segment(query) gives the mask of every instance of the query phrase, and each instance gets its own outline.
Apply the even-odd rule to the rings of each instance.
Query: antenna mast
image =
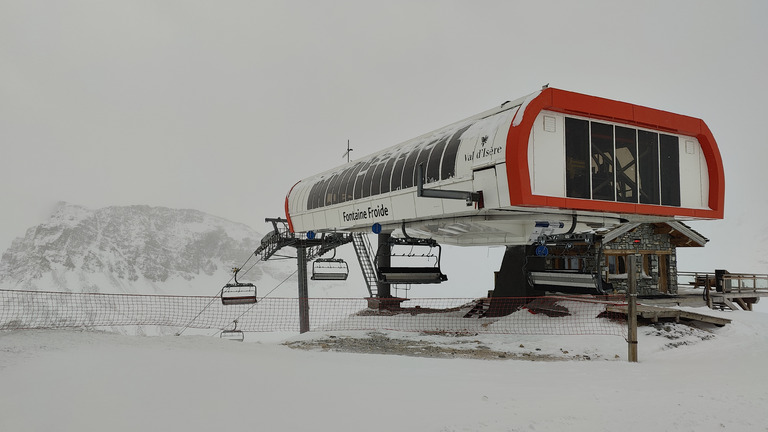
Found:
[[[348,139],[347,145],[347,149],[345,153],[344,153],[342,157],[346,157],[347,159],[347,163],[351,162],[350,161],[350,152],[354,150],[350,148],[350,143]]]

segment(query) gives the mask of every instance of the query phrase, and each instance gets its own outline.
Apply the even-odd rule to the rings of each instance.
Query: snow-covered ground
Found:
[[[731,325],[696,329],[672,324],[640,328],[640,363],[626,363],[626,341],[618,336],[527,336],[505,335],[450,336],[396,333],[370,334],[365,332],[289,334],[247,334],[244,344],[201,335],[154,337],[130,336],[95,331],[13,331],[0,333],[0,431],[238,431],[242,430],[399,431],[768,431],[768,374],[764,373],[768,350],[768,314],[761,312],[720,312],[700,311],[734,319]],[[374,337],[442,347],[446,352],[480,348],[509,354],[489,360],[337,352],[323,341]],[[515,360],[526,352],[543,361]],[[314,345],[314,349],[293,349],[283,343],[306,347]]]

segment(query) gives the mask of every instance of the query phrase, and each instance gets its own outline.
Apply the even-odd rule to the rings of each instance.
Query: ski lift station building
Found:
[[[389,148],[299,181],[287,194],[284,210],[292,232],[369,232],[374,224],[385,233],[407,229],[407,235],[432,239],[449,245],[530,245],[544,226],[551,228],[547,234],[593,232],[622,224],[723,218],[724,206],[724,171],[718,147],[707,125],[700,119],[631,104],[547,87],[537,92]]]

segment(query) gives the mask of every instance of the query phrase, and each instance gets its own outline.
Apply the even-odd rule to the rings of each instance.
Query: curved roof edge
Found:
[[[725,188],[724,170],[720,153],[713,135],[703,120],[696,118],[632,104],[553,88],[547,88],[529,102],[519,121],[510,128],[507,141],[507,173],[510,183],[510,201],[513,206],[564,207],[575,209],[593,210],[603,204],[598,201],[533,195],[529,176],[528,155],[528,141],[535,119],[542,110],[546,110],[633,125],[635,126],[691,136],[698,139],[707,163],[709,178],[709,209],[690,209],[640,204],[626,204],[607,202],[605,211],[615,212],[621,207],[626,207],[627,213],[674,216],[707,219],[722,219],[724,214]]]
[[[299,181],[294,184],[286,195],[285,202],[285,213],[288,226],[290,232],[294,232],[293,224],[289,209],[289,201],[290,195],[293,190],[301,181]]]

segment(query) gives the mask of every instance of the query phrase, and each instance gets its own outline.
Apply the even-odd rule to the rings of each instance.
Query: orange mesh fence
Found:
[[[377,330],[505,334],[602,335],[626,336],[626,315],[606,312],[607,305],[622,304],[621,298],[603,298],[597,299],[561,296],[556,297],[470,299],[465,298],[363,299],[337,298],[308,298],[311,331]],[[0,290],[0,329],[42,329],[76,327],[98,327],[142,325],[185,327],[204,329],[231,329],[235,319],[239,330],[256,332],[299,331],[299,298],[263,298],[254,304],[222,305],[219,297],[110,294]]]

